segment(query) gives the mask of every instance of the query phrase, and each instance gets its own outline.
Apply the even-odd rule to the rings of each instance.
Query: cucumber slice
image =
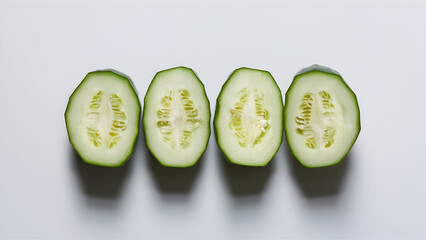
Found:
[[[133,152],[134,147],[139,131],[141,108],[137,93],[129,77],[121,73],[114,70],[101,70],[88,73],[72,94],[69,99],[65,114],[66,125],[70,142],[76,151],[85,162],[90,164],[109,167],[118,167],[125,163]]]
[[[285,109],[285,128],[286,138],[290,149],[294,156],[299,160],[301,164],[307,167],[321,167],[333,165],[339,163],[347,154],[354,144],[359,134],[361,128],[360,123],[360,112],[356,96],[346,83],[338,72],[330,68],[318,65],[314,65],[301,70],[297,73],[293,81],[286,94]]]
[[[184,67],[178,67],[158,72],[154,77],[149,87],[144,100],[143,124],[147,147],[153,155],[163,166],[174,167],[188,167],[194,165],[205,151],[207,146],[210,135],[210,105],[205,90],[204,86],[192,69]]]
[[[239,165],[252,166],[265,166],[274,156],[279,149],[283,138],[283,104],[281,92],[273,77],[269,72],[261,70],[246,68],[239,68],[233,72],[223,86],[221,91],[217,99],[214,124],[217,143],[229,162]]]

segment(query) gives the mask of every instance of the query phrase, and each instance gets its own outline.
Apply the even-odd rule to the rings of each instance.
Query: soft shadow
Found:
[[[83,161],[72,147],[70,145],[69,150],[69,157],[71,161],[74,168],[76,174],[79,179],[82,188],[85,194],[90,197],[96,197],[115,200],[120,196],[123,184],[128,176],[131,165],[131,158],[122,167],[116,168],[102,167],[88,164]]]
[[[145,154],[145,158],[148,163],[149,171],[152,175],[157,188],[159,192],[165,194],[169,193],[174,194],[188,194],[193,187],[195,180],[199,174],[202,164],[204,161],[205,152],[203,155],[195,165],[190,167],[185,168],[181,168],[167,167],[161,165],[157,160],[151,153],[147,147],[145,143],[145,137],[144,132],[142,127],[141,136],[140,142],[143,146]]]
[[[257,196],[263,192],[268,181],[269,180],[274,167],[274,158],[264,167],[251,167],[236,165],[231,163],[227,161],[221,150],[217,146],[216,158],[220,165],[222,172],[224,178],[228,188],[233,196],[238,198],[243,197]]]
[[[337,165],[319,168],[307,168],[300,164],[298,160],[294,157],[289,148],[287,143],[285,144],[284,151],[291,170],[291,174],[294,179],[299,186],[304,196],[308,198],[312,198],[329,196],[338,195],[341,189],[342,183],[350,168],[350,165],[352,161],[352,156],[351,152]]]

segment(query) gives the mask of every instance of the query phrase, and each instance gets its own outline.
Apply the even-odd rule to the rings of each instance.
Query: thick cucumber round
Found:
[[[274,156],[279,149],[283,138],[283,104],[281,92],[272,75],[266,71],[247,68],[241,68],[234,71],[225,83],[217,99],[214,124],[217,143],[229,162],[240,165],[251,166],[265,166]]]
[[[333,165],[339,163],[347,154],[354,144],[359,134],[361,128],[360,123],[360,112],[356,96],[342,78],[338,72],[330,68],[317,65],[313,65],[298,72],[287,92],[284,111],[285,117],[285,128],[286,138],[290,149],[294,156],[299,160],[301,164],[307,167],[321,167]]]
[[[154,77],[149,87],[144,100],[143,124],[147,147],[153,155],[163,166],[174,167],[188,167],[194,165],[206,150],[210,134],[210,105],[205,90],[204,86],[192,69],[184,67],[177,67],[170,69],[158,72]]]
[[[70,97],[65,114],[65,118],[69,139],[75,150],[86,163],[97,165],[111,167],[120,167],[131,156],[139,131],[141,108],[137,93],[129,77],[114,70],[101,70],[88,73]]]

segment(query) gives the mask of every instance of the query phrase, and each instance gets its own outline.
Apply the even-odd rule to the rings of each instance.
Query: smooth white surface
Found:
[[[219,2],[59,1],[22,2],[18,1],[0,1],[0,162],[0,238],[157,238],[377,238],[424,239],[426,235],[424,227],[426,189],[425,104],[426,2],[348,1]],[[156,71],[180,65],[192,67],[206,86],[212,109],[222,84],[234,69],[243,66],[269,70],[275,78],[284,94],[297,70],[315,63],[330,66],[340,72],[357,95],[361,109],[362,131],[351,153],[343,163],[335,167],[322,169],[305,169],[292,158],[285,142],[273,161],[266,168],[243,168],[227,164],[219,153],[213,135],[204,158],[196,167],[184,170],[163,168],[150,158],[141,134],[133,158],[122,169],[104,169],[85,165],[76,157],[68,141],[63,116],[69,96],[88,71],[112,67],[133,77],[142,99],[149,84]]]

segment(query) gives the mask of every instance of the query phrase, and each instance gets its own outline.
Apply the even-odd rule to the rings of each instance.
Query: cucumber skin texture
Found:
[[[355,103],[356,103],[359,117],[358,133],[351,144],[347,152],[343,155],[341,159],[332,164],[315,167],[303,164],[300,157],[296,155],[289,140],[286,135],[286,141],[288,144],[290,150],[293,155],[300,163],[302,165],[307,168],[318,168],[336,165],[340,163],[347,155],[350,151],[355,143],[359,135],[361,130],[360,111],[359,106],[356,95],[344,80],[339,72],[331,68],[322,65],[314,64],[314,65],[304,68],[297,72],[293,79],[293,80],[286,93],[285,103],[284,110],[284,116],[288,115],[286,114],[288,103],[288,96],[292,89],[295,83],[294,79],[295,80],[298,76],[309,73],[313,71],[317,71],[337,76],[341,81],[345,87],[349,90]],[[287,131],[286,125],[284,123],[284,132],[286,133]],[[283,121],[286,121],[285,117]]]
[[[279,90],[280,97],[282,100],[282,93],[278,85],[273,77],[270,72],[263,70],[256,69],[244,67],[240,67],[240,68],[234,70],[230,75],[226,81],[222,86],[221,90],[216,100],[216,106],[215,110],[214,123],[215,137],[217,144],[219,147],[226,160],[230,163],[235,165],[249,167],[263,167],[265,166],[274,158],[280,147],[279,146],[278,148],[272,156],[265,164],[253,165],[247,165],[241,164],[229,157],[222,148],[221,145],[218,134],[217,128],[217,122],[219,118],[219,110],[221,106],[219,101],[221,97],[221,95],[223,91],[226,87],[230,80],[237,71],[246,69],[250,70],[254,70],[266,73],[267,74],[273,79],[273,82],[278,90]],[[280,146],[282,145],[283,138],[281,138],[279,145]],[[282,122],[282,129],[284,129],[284,122]],[[281,105],[283,109],[283,106],[282,102],[281,100]],[[283,113],[284,115],[284,110]]]
[[[89,72],[75,89],[69,98],[66,110],[64,114],[67,131],[68,138],[70,143],[73,147],[74,149],[83,161],[88,164],[104,167],[118,168],[125,164],[130,157],[132,156],[140,130],[139,129],[139,124],[138,124],[136,136],[132,144],[132,148],[128,155],[125,157],[123,161],[116,165],[108,165],[108,166],[100,164],[93,163],[84,158],[77,150],[74,145],[71,139],[68,129],[69,127],[67,121],[66,122],[67,117],[67,113],[73,98],[74,94],[80,87],[87,78],[92,74],[99,73],[99,72],[110,73],[118,76],[121,78],[125,79],[129,83],[130,87],[135,94],[138,104],[138,109],[139,121],[140,123],[141,115],[141,105],[138,97],[138,93],[135,86],[133,82],[129,76],[121,72],[114,69],[100,69],[102,70],[98,70],[90,72]]]
[[[198,81],[204,93],[205,97],[207,101],[208,109],[208,122],[209,120],[208,129],[208,138],[207,136],[205,147],[201,154],[198,156],[196,161],[191,165],[182,166],[178,166],[170,165],[166,164],[159,159],[152,150],[150,146],[150,143],[145,133],[145,130],[147,127],[144,120],[145,118],[145,112],[146,108],[145,107],[143,109],[143,113],[142,124],[144,129],[145,141],[147,147],[150,152],[157,160],[161,165],[165,167],[184,168],[191,167],[197,164],[199,160],[205,152],[207,148],[208,144],[211,135],[210,118],[211,120],[210,102],[207,96],[204,85],[195,72],[190,68],[182,66],[178,66],[178,67],[171,68],[160,71],[156,73],[147,90],[145,94],[144,101],[144,106],[147,105],[147,103],[148,99],[146,98],[147,94],[150,90],[157,76],[158,75],[162,73],[170,70],[179,69],[183,69],[187,71],[191,72]]]

